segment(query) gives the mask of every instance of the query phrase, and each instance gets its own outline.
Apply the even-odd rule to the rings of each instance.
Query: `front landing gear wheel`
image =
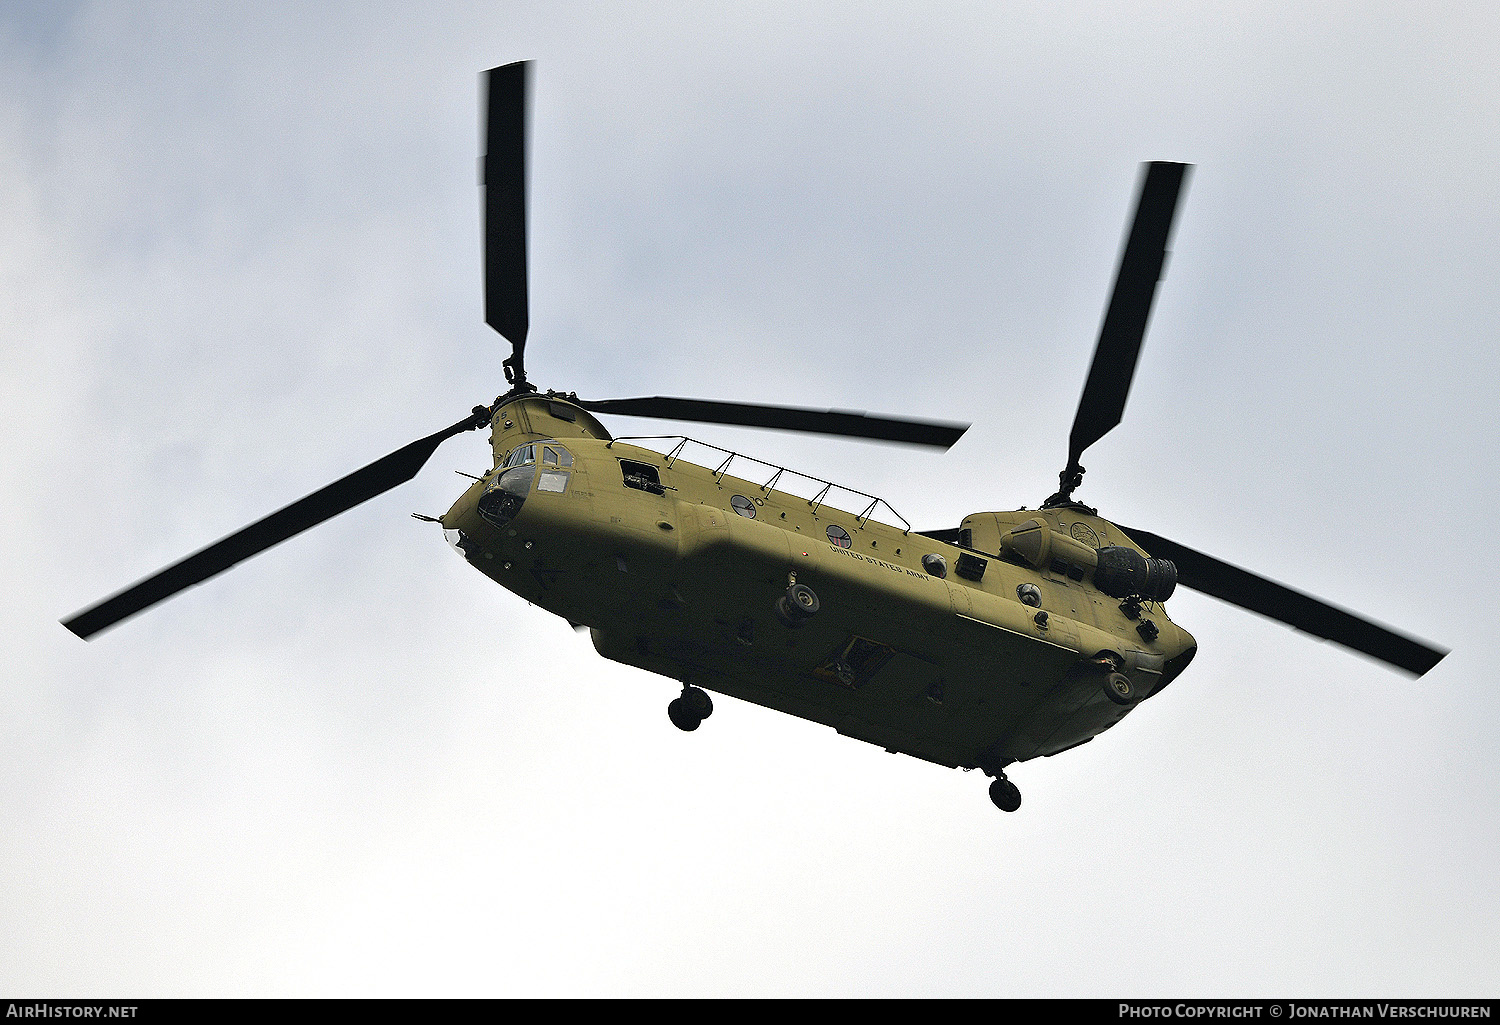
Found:
[[[990,799],[1001,810],[1007,812],[1014,812],[1020,807],[1022,798],[1019,790],[1014,783],[1002,776],[991,783],[989,790]]]
[[[668,715],[671,722],[681,730],[689,732],[697,729],[713,712],[713,703],[708,693],[699,688],[685,685],[681,695],[668,704]]]
[[[811,588],[803,584],[793,582],[775,604],[774,610],[779,620],[789,628],[795,629],[800,627],[819,611],[820,605],[818,598]]]

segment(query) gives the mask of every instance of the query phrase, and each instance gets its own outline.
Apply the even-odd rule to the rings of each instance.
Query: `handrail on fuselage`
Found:
[[[693,444],[725,454],[726,458],[713,472],[716,482],[721,482],[734,460],[741,459],[775,470],[771,478],[759,488],[768,493],[782,476],[786,473],[824,486],[813,499],[805,499],[815,512],[824,503],[829,491],[835,490],[871,500],[862,513],[857,514],[857,522],[861,525],[869,521],[877,508],[883,506],[905,525],[905,533],[911,533],[911,524],[883,498],[841,485],[750,456],[681,435],[617,437],[606,443],[606,448],[618,441],[638,442],[650,440],[673,441],[678,443],[665,455],[667,468],[671,468],[688,444]]]

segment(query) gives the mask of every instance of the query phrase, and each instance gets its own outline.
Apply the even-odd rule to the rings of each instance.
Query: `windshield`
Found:
[[[528,443],[517,447],[508,454],[501,464],[501,468],[532,464],[539,461],[544,465],[549,466],[572,467],[574,458],[568,451],[555,441],[548,441]]]

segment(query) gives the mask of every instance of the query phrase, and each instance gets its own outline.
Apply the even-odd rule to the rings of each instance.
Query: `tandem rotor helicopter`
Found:
[[[828,725],[845,735],[946,766],[984,771],[993,803],[1014,812],[1022,799],[1006,768],[1086,743],[1179,677],[1196,654],[1197,641],[1168,617],[1165,605],[1179,583],[1421,676],[1447,652],[1147,531],[1116,525],[1072,497],[1083,478],[1083,452],[1120,422],[1189,167],[1179,163],[1147,164],[1056,490],[1038,509],[973,513],[952,529],[920,531],[883,522],[876,514],[902,518],[881,499],[683,438],[666,454],[613,436],[597,416],[625,415],[788,430],[949,448],[968,425],[825,410],[664,397],[594,400],[538,388],[527,379],[524,357],[528,328],[527,213],[528,61],[484,73],[486,153],[482,164],[485,320],[514,347],[503,364],[509,391],[443,430],[415,441],[67,619],[63,625],[84,639],[415,476],[445,439],[488,427],[495,461],[436,522],[466,562],[527,601],[588,629],[601,656],[682,682],[667,715],[681,731],[696,730],[713,711],[710,690]],[[788,473],[824,486],[812,499],[776,487]],[[857,497],[858,515],[832,507],[832,491]],[[712,468],[683,458],[700,450],[714,452]]]

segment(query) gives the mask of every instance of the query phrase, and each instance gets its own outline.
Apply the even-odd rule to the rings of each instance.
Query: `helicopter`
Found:
[[[711,693],[734,697],[832,727],[841,734],[947,767],[983,772],[994,805],[1010,813],[1022,804],[1008,767],[1087,744],[1180,676],[1197,653],[1197,640],[1167,615],[1166,603],[1181,584],[1419,676],[1439,663],[1447,651],[1143,529],[1113,523],[1073,497],[1083,480],[1083,452],[1120,424],[1191,164],[1157,161],[1144,165],[1111,292],[1073,425],[1058,489],[1035,509],[971,513],[952,528],[917,530],[881,498],[695,440],[615,436],[599,417],[631,416],[775,429],[948,449],[963,436],[968,424],[824,409],[669,397],[583,399],[571,392],[538,389],[527,377],[524,358],[528,331],[528,129],[531,62],[520,61],[483,72],[481,190],[485,322],[512,345],[502,365],[509,390],[450,426],[408,444],[62,621],[84,640],[412,478],[443,442],[464,432],[488,429],[494,463],[439,517],[412,515],[436,523],[459,556],[504,588],[588,632],[600,656],[681,682],[667,717],[680,731],[695,732],[715,711]]]

